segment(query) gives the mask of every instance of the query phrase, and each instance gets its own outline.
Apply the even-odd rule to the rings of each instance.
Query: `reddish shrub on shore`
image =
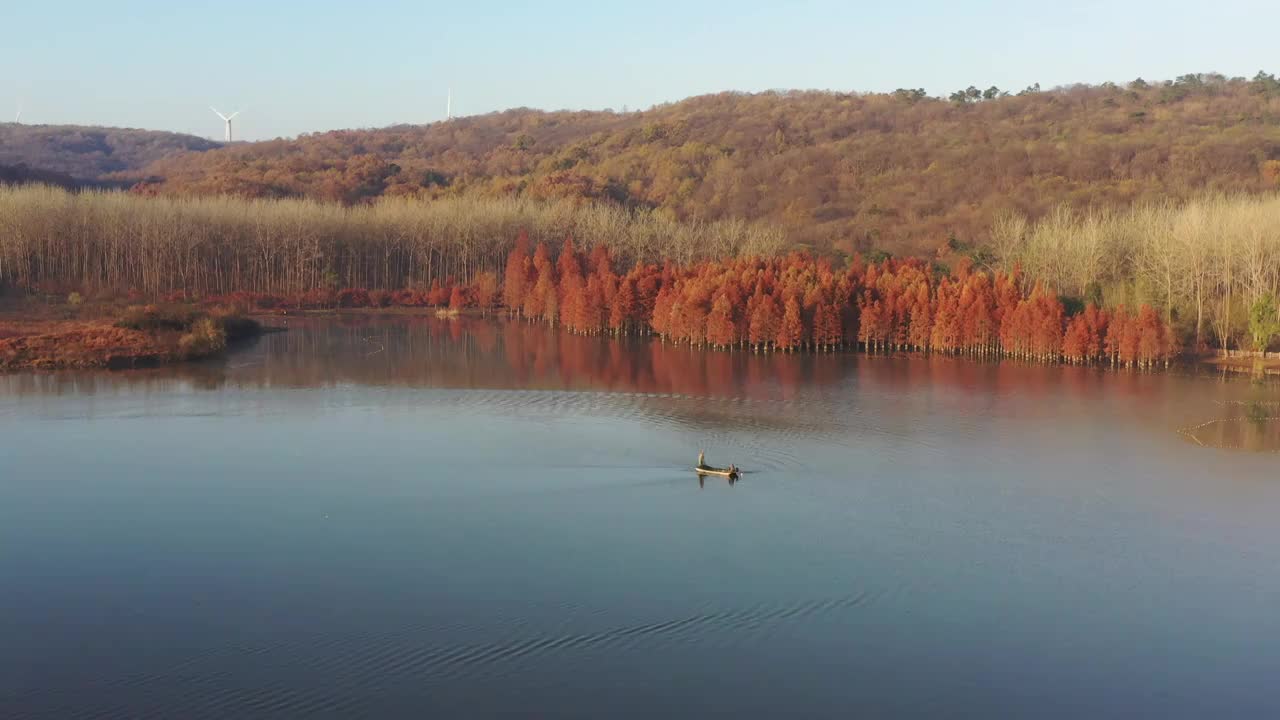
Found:
[[[367,290],[355,288],[348,288],[339,292],[337,296],[337,303],[339,307],[346,308],[356,308],[369,307],[372,305],[370,294]]]
[[[302,309],[327,309],[336,306],[336,297],[334,292],[330,290],[322,288],[315,288],[295,297],[295,307]]]
[[[435,280],[427,294],[427,299],[426,304],[430,306],[440,306],[446,304],[450,295],[450,288],[446,286],[442,286],[438,280]]]
[[[253,297],[253,306],[259,309],[266,310],[272,310],[285,307],[287,305],[285,298],[276,295],[264,294],[260,294]]]
[[[411,289],[396,290],[392,294],[392,304],[401,307],[415,307],[425,305],[425,298],[420,297],[419,293]]]
[[[467,295],[463,289],[459,286],[454,286],[451,291],[448,305],[451,310],[462,310],[467,306],[468,302]]]

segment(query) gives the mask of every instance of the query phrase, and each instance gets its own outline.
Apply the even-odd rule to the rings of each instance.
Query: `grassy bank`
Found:
[[[71,303],[53,305],[28,301],[10,303],[0,310],[0,370],[122,368],[142,367],[207,358],[223,352],[231,342],[261,334],[264,326],[239,312],[220,308],[204,309],[189,305],[135,305],[119,309],[107,306],[83,307]]]

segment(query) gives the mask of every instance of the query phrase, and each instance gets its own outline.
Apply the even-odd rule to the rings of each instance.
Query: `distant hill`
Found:
[[[158,180],[139,189],[159,193],[227,193],[259,197],[304,196],[357,204],[382,195],[522,194],[537,197],[579,197],[662,209],[679,218],[741,218],[781,224],[794,240],[847,250],[877,248],[900,252],[927,252],[944,243],[981,239],[999,213],[1014,209],[1035,218],[1054,206],[1126,205],[1141,200],[1189,197],[1213,190],[1259,192],[1280,184],[1280,81],[1262,72],[1252,79],[1190,74],[1171,81],[1024,90],[1015,94],[970,88],[943,100],[909,89],[886,94],[803,92],[709,95],[633,113],[516,110],[426,125],[332,132],[165,157],[144,170]]]
[[[142,168],[163,158],[186,152],[201,152],[221,147],[220,143],[185,134],[135,129],[58,125],[36,125],[5,123],[0,125],[0,165],[20,165],[68,175],[82,181],[101,181],[111,175],[136,173]]]
[[[65,189],[76,189],[85,184],[66,174],[30,168],[22,164],[14,165],[0,165],[0,185],[40,184],[61,187]]]

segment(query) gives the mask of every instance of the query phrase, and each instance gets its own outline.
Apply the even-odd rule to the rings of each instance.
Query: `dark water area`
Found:
[[[758,356],[581,337],[496,320],[349,316],[302,320],[212,363],[124,373],[13,374],[0,378],[0,718],[175,717],[934,717],[1274,717],[1280,710],[1272,685],[1280,654],[1280,439],[1274,424],[1280,388],[1243,378],[852,354]],[[701,448],[713,464],[735,463],[747,471],[736,484],[690,472]]]

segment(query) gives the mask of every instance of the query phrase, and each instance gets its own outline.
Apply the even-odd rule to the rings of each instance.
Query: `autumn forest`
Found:
[[[891,93],[786,92],[712,94],[638,112],[549,112],[521,109],[425,125],[338,131],[169,156],[112,177],[137,183],[136,192],[176,195],[230,194],[250,198],[307,198],[354,205],[382,197],[523,197],[536,200],[578,199],[653,210],[677,221],[737,219],[765,223],[784,229],[790,242],[821,251],[930,255],[947,241],[981,242],[1000,215],[1016,212],[1036,220],[1063,204],[1075,211],[1195,198],[1209,192],[1262,192],[1280,188],[1280,80],[1261,71],[1250,79],[1191,73],[1166,82],[1140,80],[1049,89],[974,89],[945,98],[906,89]]]
[[[1280,81],[1263,72],[1251,80],[1191,74],[1170,82],[1001,91],[971,88],[940,99],[909,90],[877,95],[801,93],[708,96],[637,113],[550,113],[515,111],[424,126],[341,132],[172,153],[99,177],[133,185],[130,192],[78,189],[25,169],[0,190],[0,283],[55,296],[128,294],[151,301],[215,303],[265,311],[402,306],[497,312],[583,334],[654,334],[664,341],[708,348],[765,351],[913,351],[1136,367],[1163,366],[1181,351],[1267,350],[1280,333]],[[134,140],[143,155],[165,145]]]

